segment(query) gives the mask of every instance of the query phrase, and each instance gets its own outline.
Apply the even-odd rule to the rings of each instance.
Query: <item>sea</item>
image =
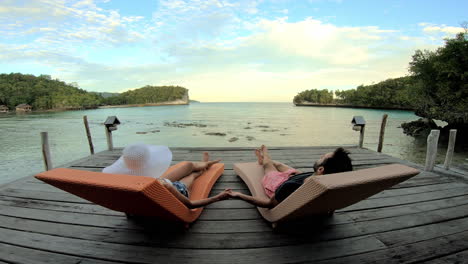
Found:
[[[108,116],[116,116],[121,123],[113,133],[114,147],[122,147],[136,142],[173,147],[249,147],[256,148],[263,144],[270,146],[326,146],[357,145],[359,141],[359,132],[353,130],[351,122],[354,116],[363,116],[366,122],[364,147],[373,150],[377,148],[382,116],[388,114],[382,153],[421,164],[425,162],[426,140],[405,135],[401,127],[402,123],[419,119],[412,111],[322,107],[297,107],[291,103],[221,103],[193,103],[189,105],[113,108],[76,111],[50,112],[41,112],[22,114],[16,113],[0,114],[0,185],[23,177],[33,175],[44,170],[40,132],[48,132],[52,163],[54,167],[88,156],[90,153],[82,116],[87,116],[96,153],[107,149],[106,137],[103,123]],[[443,164],[447,145],[440,143],[437,162]],[[454,163],[468,161],[468,153],[455,153]]]

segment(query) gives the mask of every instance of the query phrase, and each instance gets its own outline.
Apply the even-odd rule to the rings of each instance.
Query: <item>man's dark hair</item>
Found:
[[[324,168],[324,174],[329,174],[342,172],[351,171],[353,170],[351,160],[349,156],[349,152],[348,152],[341,147],[336,149],[333,153],[332,157],[325,159],[323,163],[321,164]]]

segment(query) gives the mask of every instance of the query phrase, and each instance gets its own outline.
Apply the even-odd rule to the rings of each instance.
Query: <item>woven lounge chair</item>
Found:
[[[323,215],[332,213],[336,210],[354,204],[418,174],[419,170],[403,165],[395,164],[373,168],[318,176],[313,176],[294,192],[275,207],[271,209],[262,208],[258,208],[261,214],[267,221],[275,223],[288,220],[300,218],[311,215]],[[259,198],[269,199],[265,193],[261,183],[264,173],[264,168],[256,163],[237,163],[233,165],[235,171],[247,185],[252,195]]]
[[[63,168],[59,168],[37,174],[35,177],[49,184],[87,200],[110,209],[126,213],[128,215],[155,217],[166,220],[190,223],[196,220],[204,208],[189,209],[180,201],[156,179],[151,177],[94,172]],[[202,199],[208,197],[213,185],[224,171],[224,164],[219,163],[212,165],[209,169],[196,179],[191,188],[189,199],[194,200]],[[170,167],[166,173],[173,169],[180,165],[175,165]]]

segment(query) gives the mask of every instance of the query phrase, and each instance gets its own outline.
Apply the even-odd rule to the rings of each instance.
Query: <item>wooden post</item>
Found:
[[[440,131],[438,130],[431,130],[431,132],[428,137],[427,140],[427,148],[425,166],[424,170],[428,171],[432,171],[434,167],[437,154],[437,148]]]
[[[361,128],[360,132],[359,147],[361,148],[363,147],[364,135],[365,130],[365,126],[364,124]]]
[[[45,170],[49,170],[52,169],[52,164],[50,155],[50,151],[48,137],[48,132],[41,132],[41,141],[43,158],[44,160]]]
[[[377,151],[380,152],[382,152],[383,143],[385,130],[388,115],[384,114],[382,120],[381,127],[380,131],[379,140]]]
[[[111,151],[113,150],[113,146],[112,133],[106,126],[104,126],[107,140],[108,150]]]
[[[451,129],[450,132],[448,146],[445,160],[444,165],[444,169],[448,170],[450,166],[452,159],[454,151],[457,130],[455,129]]]
[[[94,153],[94,147],[92,141],[92,139],[88,123],[87,116],[85,116],[87,115],[83,116],[83,119],[87,136],[88,141],[90,149],[90,152],[92,156]]]

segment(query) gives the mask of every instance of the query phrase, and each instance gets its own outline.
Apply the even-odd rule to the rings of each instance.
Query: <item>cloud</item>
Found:
[[[60,42],[74,44],[84,40],[93,41],[102,45],[116,45],[134,42],[136,38],[141,38],[144,34],[135,29],[135,24],[142,20],[142,16],[121,16],[116,10],[104,10],[96,6],[96,1],[92,0],[73,1],[53,0],[24,0],[20,6],[17,1],[7,0],[3,0],[0,6],[0,33],[8,40],[13,41],[19,37],[23,38],[27,38],[32,42],[43,43]],[[16,21],[13,26],[11,21]]]
[[[423,31],[427,33],[441,33],[456,34],[464,31],[465,30],[461,27],[457,27],[449,26],[442,25],[444,26],[427,26],[423,28]]]
[[[434,49],[433,42],[443,38],[431,33],[451,31],[450,27],[444,25],[420,24],[428,35],[414,36],[396,29],[373,26],[340,26],[314,18],[289,19],[290,12],[275,11],[275,16],[270,16],[262,7],[261,1],[195,0],[162,0],[151,17],[135,16],[124,16],[117,10],[105,10],[98,4],[106,1],[25,0],[22,6],[17,1],[5,0],[0,5],[0,33],[3,37],[0,46],[0,58],[3,63],[34,63],[52,68],[52,72],[40,72],[68,82],[78,82],[83,89],[98,91],[122,91],[149,85],[183,85],[190,89],[191,97],[204,101],[291,101],[294,95],[305,89],[345,89],[405,75],[412,53],[417,49]]]
[[[186,42],[182,45],[178,42],[168,44],[161,50],[170,58],[169,62],[151,63],[146,65],[120,66],[91,65],[76,72],[67,74],[67,78],[75,79],[86,75],[86,81],[80,83],[95,87],[103,87],[108,90],[109,84],[117,90],[140,87],[146,84],[160,85],[171,84],[183,85],[189,88],[192,97],[205,101],[289,101],[298,91],[315,88],[326,89],[346,89],[407,74],[407,68],[412,54],[416,48],[432,48],[422,39],[408,38],[396,30],[382,29],[374,26],[364,27],[341,27],[309,18],[298,22],[290,22],[285,18],[271,20],[263,19],[249,26],[250,34],[227,40],[221,40]]]

